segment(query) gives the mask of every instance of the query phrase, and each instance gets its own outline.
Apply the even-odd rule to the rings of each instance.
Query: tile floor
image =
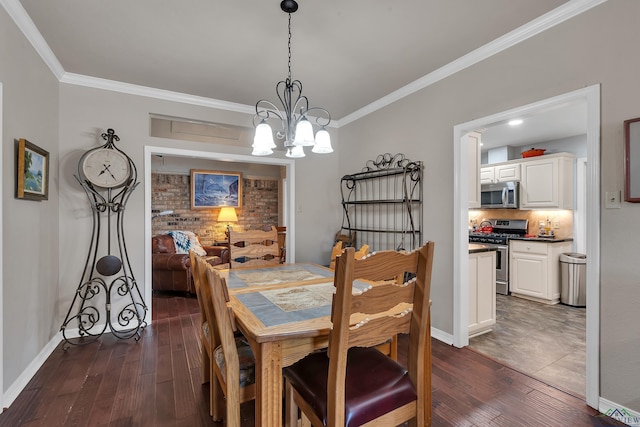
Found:
[[[497,323],[491,332],[470,339],[470,348],[520,371],[580,397],[585,396],[585,373],[586,343],[585,309],[562,305],[547,305],[511,296],[497,295],[496,307]]]

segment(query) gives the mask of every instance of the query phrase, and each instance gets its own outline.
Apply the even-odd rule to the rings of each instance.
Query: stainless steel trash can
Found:
[[[586,307],[586,255],[578,253],[564,253],[559,256],[561,275],[561,303],[578,307]]]

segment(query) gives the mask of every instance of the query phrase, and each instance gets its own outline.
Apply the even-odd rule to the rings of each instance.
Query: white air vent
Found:
[[[250,147],[253,129],[239,126],[178,118],[152,115],[151,117],[150,136],[178,140],[204,142],[219,144]]]

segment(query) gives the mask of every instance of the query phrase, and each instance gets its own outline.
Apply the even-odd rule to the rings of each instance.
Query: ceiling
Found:
[[[502,121],[478,130],[482,132],[482,152],[486,151],[492,148],[507,146],[527,146],[532,144],[560,139],[580,135],[587,134],[587,103],[583,98],[573,101],[538,110],[534,113],[528,115],[515,117],[522,120],[521,124],[514,126],[510,125],[507,120]]]
[[[33,32],[41,34],[65,73],[122,82],[250,106],[263,98],[276,102],[275,84],[287,75],[287,14],[280,10],[279,0],[254,0],[232,1],[195,0],[174,1],[162,0],[55,0],[0,0],[16,21],[30,18],[35,25]],[[361,109],[472,52],[550,12],[555,13],[589,0],[534,0],[299,0],[299,11],[292,15],[292,77],[304,83],[303,94],[307,95],[311,105],[326,107],[338,121]]]
[[[31,22],[35,25],[21,27],[30,39],[44,39],[45,51],[61,69],[58,76],[63,81],[79,77],[97,82],[101,79],[213,100],[222,106],[249,112],[260,98],[278,103],[274,85],[287,76],[287,15],[279,7],[280,0],[207,1],[203,0],[174,1],[144,0],[58,0],[51,2],[36,0],[0,0],[17,22]],[[299,0],[299,10],[292,15],[292,77],[303,82],[303,94],[308,97],[311,105],[327,108],[336,122],[344,122],[395,94],[403,95],[419,88],[416,82],[433,80],[466,58],[487,55],[500,51],[494,48],[517,33],[528,34],[542,22],[562,22],[557,16],[574,16],[567,12],[572,6],[580,14],[594,0],[349,0]],[[565,105],[527,117],[522,125],[515,128],[501,122],[483,129],[483,150],[505,145],[522,146],[586,133],[586,106],[582,104]]]

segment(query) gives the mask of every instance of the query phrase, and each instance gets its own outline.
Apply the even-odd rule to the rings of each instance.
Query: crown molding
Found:
[[[194,105],[220,109],[236,112],[251,114],[255,114],[255,106],[252,106],[193,95],[127,83],[83,75],[65,72],[59,81],[63,83],[100,89],[128,94],[141,96]]]
[[[471,66],[603,3],[608,0],[569,0],[568,2],[522,26],[463,56],[344,117],[338,120],[332,120],[330,127],[338,128],[361,118]],[[1,4],[55,75],[60,82],[177,102],[250,114],[255,113],[255,107],[236,103],[115,81],[65,72],[62,66],[18,0],[0,0]]]
[[[449,63],[438,69],[344,117],[338,121],[338,128],[361,118],[450,76],[515,45],[605,2],[608,0],[570,0],[570,1],[516,29]]]

